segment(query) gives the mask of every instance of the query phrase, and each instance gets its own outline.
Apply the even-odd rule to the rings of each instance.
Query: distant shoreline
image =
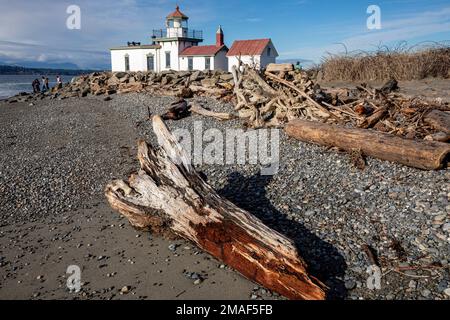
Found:
[[[0,75],[58,75],[75,76],[83,74],[89,74],[95,72],[103,72],[103,70],[83,70],[61,69],[39,68],[29,68],[17,66],[0,65]]]

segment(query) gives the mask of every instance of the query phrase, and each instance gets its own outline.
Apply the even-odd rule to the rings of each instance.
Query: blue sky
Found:
[[[450,0],[337,0],[333,1],[317,0],[258,0],[181,0],[177,1],[161,0],[40,0],[36,1],[20,0],[0,0],[0,62],[20,64],[24,62],[55,63],[71,62],[83,68],[109,68],[109,48],[124,44],[129,41],[149,42],[152,29],[163,28],[165,16],[179,3],[182,11],[190,17],[190,28],[204,30],[205,44],[214,44],[215,31],[220,23],[223,27],[227,45],[231,45],[233,40],[271,37],[282,59],[304,59],[318,62],[327,52],[336,53],[344,50],[340,43],[345,43],[348,50],[373,50],[379,44],[392,45],[405,39],[411,45],[424,41],[439,41],[450,40]],[[66,8],[73,3],[81,8],[81,30],[70,30],[66,28]],[[367,30],[366,21],[369,16],[366,12],[368,5],[378,5],[381,9],[382,30]]]

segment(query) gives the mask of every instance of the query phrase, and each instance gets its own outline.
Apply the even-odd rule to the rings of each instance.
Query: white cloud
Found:
[[[382,20],[382,30],[365,30],[361,32],[355,32],[351,33],[347,31],[346,34],[341,34],[334,43],[325,44],[321,46],[307,46],[292,50],[286,51],[281,53],[282,57],[299,56],[317,61],[328,52],[333,53],[345,52],[344,48],[341,43],[345,44],[348,51],[363,50],[372,50],[381,44],[387,45],[397,43],[401,41],[406,41],[434,35],[438,33],[449,32],[450,28],[450,7],[446,7],[439,10],[433,11],[427,11],[411,14],[404,14],[389,20]],[[360,26],[347,26],[356,30],[361,30]]]
[[[86,0],[42,0],[38,1],[16,0],[8,3],[0,12],[0,61],[7,61],[20,63],[20,60],[37,61],[73,62],[83,68],[90,68],[98,66],[105,68],[109,67],[109,48],[124,44],[128,41],[138,41],[144,43],[149,43],[152,30],[164,27],[164,19],[168,13],[174,10],[175,2],[167,0],[138,1],[134,0],[98,0],[94,1]],[[77,4],[81,9],[81,30],[67,30],[66,25],[66,20],[69,16],[66,12],[67,6]],[[197,1],[189,0],[186,3],[186,11],[198,22],[210,19],[208,5],[194,6]]]

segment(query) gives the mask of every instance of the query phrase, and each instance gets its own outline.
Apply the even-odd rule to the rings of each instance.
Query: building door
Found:
[[[171,67],[171,52],[169,51],[165,53],[166,65],[166,69],[170,69]]]
[[[125,57],[125,70],[126,72],[130,71],[130,62],[129,57],[127,54]]]
[[[210,70],[211,68],[211,58],[209,57],[205,57],[205,70]]]
[[[189,58],[188,59],[188,70],[191,71],[193,70],[193,58],[191,57]]]
[[[154,55],[147,55],[147,71],[153,71],[155,70],[154,59]]]

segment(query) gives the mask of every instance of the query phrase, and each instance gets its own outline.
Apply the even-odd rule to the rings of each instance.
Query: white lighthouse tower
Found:
[[[189,30],[188,25],[189,17],[181,12],[179,6],[177,6],[175,11],[170,14],[166,17],[166,29],[154,30],[152,38],[154,43],[161,46],[161,70],[180,70],[179,55],[185,48],[196,46],[203,41],[203,32],[196,30]]]

